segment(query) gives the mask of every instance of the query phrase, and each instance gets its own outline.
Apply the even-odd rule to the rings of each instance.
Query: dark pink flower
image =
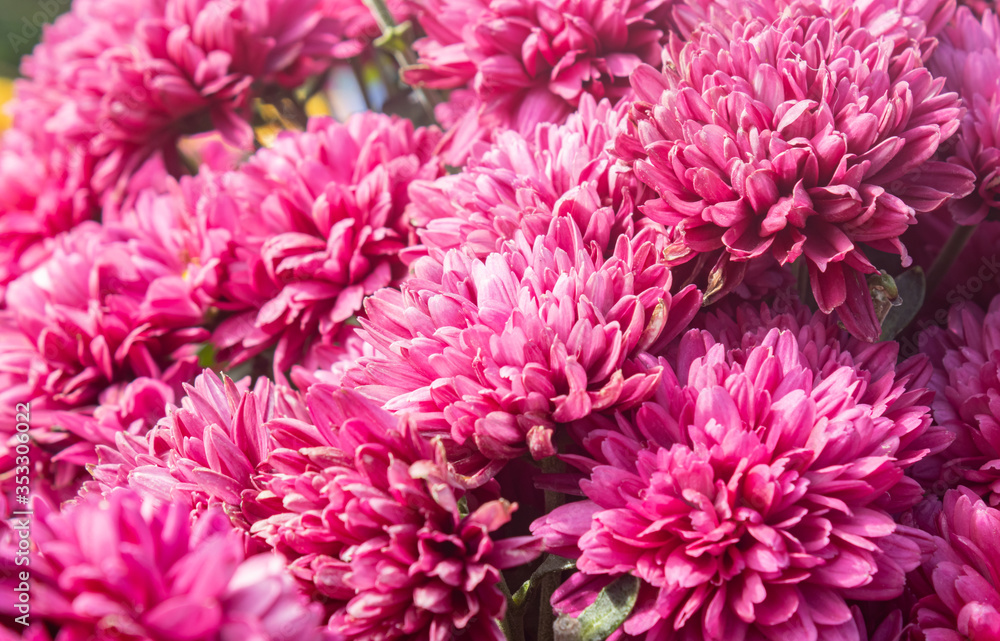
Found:
[[[929,424],[926,363],[912,361],[897,368],[894,343],[867,346],[851,343],[829,318],[804,312],[779,315],[747,309],[734,320],[719,317],[706,332],[693,330],[683,337],[676,356],[648,360],[664,369],[655,397],[616,421],[585,422],[573,430],[591,456],[567,458],[586,472],[580,487],[587,499],[558,508],[531,526],[552,552],[577,558],[577,573],[555,593],[553,604],[574,615],[596,597],[596,591],[620,575],[631,574],[641,579],[639,601],[624,626],[625,633],[646,638],[709,639],[860,639],[847,599],[882,601],[901,595],[905,573],[920,564],[918,545],[899,533],[891,514],[916,504],[922,492],[903,472],[926,453],[918,440]]]
[[[682,332],[700,305],[700,294],[691,286],[671,296],[671,277],[654,242],[618,236],[612,257],[605,259],[599,246],[587,244],[572,217],[552,218],[547,231],[529,243],[522,231],[482,261],[459,249],[448,252],[440,264],[428,256],[413,265],[413,276],[398,290],[383,289],[367,300],[362,336],[379,351],[378,357],[365,359],[345,376],[345,382],[386,403],[389,410],[415,414],[419,431],[430,436],[445,435],[451,458],[462,473],[484,482],[507,461],[529,450],[536,459],[554,454],[553,435],[557,426],[602,410],[635,404],[646,396],[658,379],[658,371],[636,372],[630,361],[641,351],[666,342]],[[613,218],[609,207],[594,213]]]
[[[935,374],[934,383],[937,393],[933,405],[935,422],[952,434],[955,440],[936,460],[940,468],[933,476],[936,486],[930,488],[940,495],[946,489],[962,484],[984,496],[991,505],[1000,505],[1000,297],[994,299],[986,315],[973,303],[956,304],[949,312],[947,330],[941,344],[947,348]]]
[[[26,132],[14,129],[6,132],[0,145],[0,300],[4,296],[6,284],[43,261],[51,250],[52,242],[46,242],[92,216],[95,212],[88,188],[84,159],[55,146],[50,136],[29,136]]]
[[[639,99],[633,106],[628,128],[616,141],[616,152],[633,165],[638,178],[660,195],[640,207],[649,218],[672,227],[676,245],[670,253],[671,262],[683,262],[710,252],[714,265],[708,294],[715,298],[741,283],[750,260],[769,253],[783,265],[802,259],[807,267],[816,301],[826,314],[835,310],[854,335],[873,341],[880,334],[864,275],[876,271],[860,249],[864,246],[901,255],[904,264],[909,261],[899,238],[917,215],[971,189],[971,173],[957,166],[931,160],[941,142],[957,130],[962,110],[957,95],[942,92],[943,80],[935,80],[922,65],[919,51],[912,45],[894,54],[895,42],[859,28],[843,35],[829,18],[783,17],[772,24],[758,19],[733,26],[731,37],[709,27],[669,59],[664,74],[642,66],[631,77]]]
[[[52,254],[45,262],[11,283],[7,290],[8,309],[3,312],[3,373],[7,384],[32,402],[35,432],[52,455],[79,440],[70,433],[55,429],[60,410],[90,413],[105,394],[116,396],[125,384],[140,376],[158,380],[175,389],[196,373],[195,343],[205,340],[209,333],[202,327],[207,307],[185,278],[187,266],[184,257],[167,252],[158,239],[138,229],[87,222],[54,240]],[[14,404],[0,409],[5,418],[3,434],[12,434]],[[83,450],[65,454],[69,457],[85,456]]]
[[[585,94],[616,101],[628,92],[627,76],[641,63],[658,63],[664,34],[661,24],[670,4],[669,0],[528,0],[509,2],[497,0],[416,0],[412,3],[421,8],[418,20],[429,36],[414,45],[420,56],[417,66],[404,72],[407,81],[435,88],[455,89],[471,83],[479,103],[468,112],[468,118],[486,128],[514,129],[527,136],[539,122],[560,122],[570,114]]]
[[[226,284],[219,306],[240,312],[220,325],[213,339],[220,348],[239,347],[237,361],[275,345],[275,371],[286,372],[313,343],[330,344],[347,321],[360,312],[363,298],[381,288],[398,282],[407,272],[397,254],[411,242],[412,229],[403,216],[410,181],[436,178],[443,169],[432,153],[440,133],[435,129],[415,129],[409,121],[368,112],[354,116],[345,125],[324,118],[311,119],[308,132],[282,134],[272,148],[261,150],[238,171],[220,177],[221,193],[207,196],[211,207],[227,210],[234,247],[227,260],[231,282]]]
[[[106,493],[117,487],[129,487],[145,499],[160,502],[180,501],[196,509],[220,505],[234,523],[247,528],[261,510],[255,501],[261,490],[260,479],[266,460],[276,445],[265,424],[276,418],[307,418],[306,409],[297,393],[274,384],[262,376],[251,390],[249,378],[238,383],[207,370],[194,380],[194,385],[184,385],[185,395],[178,404],[162,408],[163,417],[148,433],[138,434],[125,430],[117,432],[111,445],[98,445],[97,452],[100,464],[89,468],[101,491]]]
[[[958,132],[957,141],[950,160],[973,171],[976,176],[976,189],[964,198],[949,203],[949,209],[959,224],[974,224],[980,222],[994,209],[1000,206],[1000,23],[993,11],[985,11],[980,22],[967,7],[961,7],[952,23],[943,32],[940,45],[929,64],[931,71],[946,80],[946,88],[959,93],[967,109]]]
[[[130,175],[159,150],[166,154],[169,168],[177,174],[183,173],[175,147],[179,135],[214,129],[241,148],[252,148],[253,133],[248,120],[252,98],[267,86],[296,87],[309,74],[320,70],[319,63],[337,55],[341,37],[336,20],[324,14],[320,0],[172,0],[137,2],[82,0],[46,30],[42,42],[24,62],[14,105],[15,127],[31,135],[54,134],[60,147],[93,161],[90,188],[103,203],[118,201]],[[355,55],[358,46],[349,43],[346,55]]]
[[[496,540],[490,535],[507,522],[516,506],[499,499],[479,504],[468,495],[468,514],[461,509],[462,489],[449,470],[442,449],[423,439],[409,422],[395,418],[355,392],[316,386],[309,392],[309,406],[315,426],[285,421],[276,426],[276,438],[294,449],[277,450],[270,459],[275,471],[267,480],[268,491],[283,505],[278,514],[254,525],[252,531],[293,559],[291,570],[325,596],[331,612],[330,629],[348,639],[368,640],[423,639],[447,641],[460,633],[474,639],[501,641],[503,636],[496,620],[504,614],[505,600],[497,585],[501,570],[529,562],[539,554],[539,545],[531,536]]]
[[[987,641],[1000,638],[1000,567],[995,554],[1000,547],[1000,511],[987,505],[973,492],[965,487],[946,493],[938,524],[939,530],[932,553],[924,562],[923,572],[929,577],[931,593],[916,604],[913,615],[918,631],[914,637],[930,641]]]
[[[38,551],[31,556],[32,596],[31,621],[38,626],[43,620],[58,627],[55,641],[113,640],[164,641],[179,639],[196,641],[232,638],[317,641],[325,637],[319,626],[319,608],[306,603],[280,557],[268,554],[246,558],[242,536],[233,530],[219,511],[208,512],[192,524],[188,506],[181,504],[154,505],[123,489],[103,498],[92,496],[67,505],[61,513],[36,500],[30,532]]]

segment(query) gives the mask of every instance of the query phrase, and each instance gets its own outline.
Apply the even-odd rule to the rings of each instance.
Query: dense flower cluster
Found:
[[[4,345],[4,387],[16,389],[21,398],[31,399],[38,416],[32,426],[39,430],[51,430],[54,424],[52,412],[62,410],[86,410],[136,377],[149,377],[176,389],[196,371],[195,344],[209,336],[202,326],[205,309],[183,277],[185,265],[139,228],[85,223],[54,240],[51,258],[10,284],[7,291],[8,309],[2,312]],[[5,420],[4,433],[10,435],[15,422],[13,403],[2,410]],[[72,444],[68,434],[52,435],[65,446]],[[51,439],[42,439],[52,447]]]
[[[721,641],[996,641],[1000,632],[1000,332],[1000,220],[996,214],[1000,23],[989,3],[920,0],[74,0],[22,61],[9,130],[0,133],[0,556],[3,566],[0,641],[410,641],[571,639]]]

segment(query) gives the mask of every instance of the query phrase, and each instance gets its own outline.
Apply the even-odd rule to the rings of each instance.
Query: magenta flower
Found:
[[[265,424],[276,418],[307,418],[305,407],[297,393],[276,385],[261,376],[251,391],[248,378],[238,383],[207,370],[194,380],[194,385],[184,385],[185,395],[179,405],[162,408],[164,416],[147,434],[137,434],[124,430],[116,434],[113,445],[98,445],[97,452],[100,464],[89,468],[102,492],[106,493],[117,487],[128,487],[147,500],[162,502],[178,501],[200,510],[208,506],[221,506],[234,523],[248,528],[262,508],[256,503],[265,462],[276,445]]]
[[[598,248],[584,244],[582,233],[569,216],[552,219],[547,232],[530,243],[520,231],[498,251],[481,260],[455,249],[445,254],[443,264],[426,257],[413,266],[413,277],[402,285],[402,292],[385,289],[367,300],[362,336],[378,350],[379,357],[362,360],[359,367],[345,375],[345,385],[356,385],[395,412],[415,413],[422,434],[446,435],[450,459],[474,483],[486,480],[506,462],[528,451],[537,459],[554,454],[553,436],[556,426],[588,416],[591,412],[632,405],[644,399],[658,379],[659,371],[637,372],[630,362],[639,352],[669,341],[683,330],[700,306],[700,293],[690,286],[671,296],[671,278],[654,242],[618,237],[612,257],[604,259]],[[594,212],[610,218],[615,214],[608,208]]]
[[[32,556],[32,623],[37,626],[43,621],[59,626],[55,641],[132,639],[158,641],[177,639],[192,641],[235,638],[259,638],[290,641],[323,639],[317,605],[307,605],[280,558],[269,554],[246,558],[242,538],[218,511],[209,512],[191,524],[188,507],[179,503],[154,506],[130,492],[119,489],[105,500],[95,496],[67,505],[60,514],[36,500],[31,533],[38,552]]]
[[[228,268],[231,277],[219,305],[240,312],[221,324],[213,339],[220,348],[239,346],[237,362],[274,345],[276,372],[286,372],[313,343],[330,344],[347,320],[360,312],[363,297],[398,281],[407,273],[397,254],[409,244],[412,230],[403,216],[408,185],[412,180],[436,178],[443,169],[432,153],[440,133],[435,129],[414,129],[409,121],[367,112],[340,124],[328,119],[311,119],[308,132],[282,134],[273,148],[261,150],[238,171],[221,177],[222,193],[214,197],[216,208],[231,207],[229,223],[235,245]]]
[[[996,550],[1000,549],[1000,512],[984,503],[975,493],[964,487],[948,492],[945,496],[943,509],[939,517],[939,535],[936,539],[932,554],[925,560],[923,571],[930,579],[931,594],[921,599],[915,606],[913,615],[918,631],[918,638],[947,641],[983,641],[1000,638],[1000,567],[996,559]]]
[[[53,146],[51,137],[38,136],[34,138],[17,129],[6,132],[0,147],[0,300],[4,297],[7,284],[45,259],[51,250],[51,243],[47,241],[93,215],[93,207],[87,186],[87,178],[82,159]]]
[[[918,502],[922,492],[903,472],[925,454],[918,440],[929,424],[926,362],[911,362],[895,368],[897,347],[889,342],[869,347],[852,342],[825,316],[756,314],[748,308],[735,321],[721,318],[709,323],[710,330],[685,334],[676,357],[647,360],[664,368],[656,396],[619,420],[584,423],[573,430],[593,457],[573,459],[587,472],[580,486],[587,499],[560,507],[533,523],[532,529],[552,552],[577,558],[577,573],[553,595],[555,608],[575,614],[593,600],[598,589],[620,575],[631,574],[641,579],[639,601],[624,626],[625,634],[656,638],[703,639],[860,639],[847,599],[882,601],[901,595],[905,573],[920,564],[919,547],[899,532],[891,515]]]
[[[276,438],[301,449],[278,450],[270,459],[275,471],[267,481],[268,490],[283,506],[279,513],[253,526],[252,531],[293,559],[291,572],[312,583],[330,606],[330,630],[348,639],[368,640],[423,639],[446,641],[461,633],[471,638],[503,641],[497,621],[505,611],[505,600],[497,585],[501,570],[527,563],[539,555],[539,544],[531,536],[496,540],[490,534],[509,521],[516,506],[500,499],[477,504],[475,497],[467,495],[469,513],[463,515],[458,504],[463,494],[448,468],[442,449],[421,438],[407,421],[399,421],[356,392],[315,386],[310,392],[310,411],[316,426],[279,426]]]
[[[516,231],[521,230],[529,243],[546,231],[553,217],[563,215],[573,218],[587,242],[595,242],[610,253],[618,235],[634,235],[634,203],[639,196],[634,178],[605,150],[623,119],[625,107],[613,108],[607,100],[599,102],[584,94],[577,110],[563,125],[540,124],[529,137],[510,130],[498,133],[494,145],[477,149],[474,159],[458,174],[444,176],[432,182],[422,181],[413,183],[410,188],[411,203],[406,213],[420,229],[418,233],[426,249],[439,261],[448,250],[466,246],[480,259],[496,251],[499,243],[512,239]],[[609,207],[611,214],[592,215],[595,210]]]
[[[867,0],[861,3],[850,0],[822,0],[818,2],[803,2],[799,0],[757,0],[753,2],[741,2],[737,0],[690,0],[673,6],[672,16],[678,31],[686,41],[699,29],[709,25],[727,32],[734,23],[760,18],[772,22],[781,17],[810,17],[831,19],[841,33],[848,36],[856,29],[867,30],[877,37],[886,37],[893,41],[897,53],[916,44],[925,60],[937,46],[936,37],[954,16],[956,5],[955,0]]]
[[[1000,394],[1000,297],[994,299],[986,315],[973,303],[958,304],[949,311],[946,337],[942,341],[947,348],[934,379],[937,393],[933,405],[935,422],[953,435],[955,440],[939,457],[938,487],[932,488],[940,495],[944,489],[962,484],[984,496],[991,505],[1000,505]]]
[[[511,2],[479,0],[414,0],[423,9],[418,18],[428,37],[414,44],[420,56],[417,66],[403,73],[406,81],[436,88],[454,89],[470,83],[479,102],[467,114],[485,128],[514,129],[527,136],[539,122],[560,122],[570,114],[585,94],[616,101],[628,92],[627,76],[641,63],[657,64],[665,35],[660,25],[667,12],[670,0],[608,2],[604,0],[530,0]]]
[[[960,7],[954,21],[943,33],[941,43],[929,64],[935,75],[944,78],[948,89],[959,93],[967,109],[957,136],[957,142],[950,160],[973,171],[976,176],[976,189],[964,198],[949,203],[949,209],[959,224],[974,224],[983,220],[993,208],[1000,206],[1000,23],[993,11],[984,11],[981,23],[967,7]]]
[[[942,92],[943,80],[935,80],[921,65],[920,53],[913,45],[892,56],[893,42],[858,28],[843,36],[830,18],[782,18],[772,24],[757,19],[735,27],[731,38],[709,27],[672,57],[665,74],[643,66],[631,76],[639,100],[633,106],[628,129],[616,141],[617,154],[632,164],[639,179],[660,195],[640,208],[649,218],[672,227],[676,246],[670,253],[672,262],[683,262],[709,252],[715,262],[709,294],[716,298],[742,282],[748,261],[769,253],[783,265],[802,259],[808,267],[814,298],[826,314],[838,309],[840,318],[854,334],[872,342],[880,333],[863,274],[876,271],[860,249],[864,245],[908,258],[898,237],[916,220],[916,216],[970,190],[971,173],[957,166],[931,160],[941,142],[957,130],[962,110],[957,95]]]
[[[125,384],[108,387],[99,395],[97,406],[91,411],[65,410],[44,413],[47,421],[75,435],[79,441],[59,452],[57,459],[82,466],[90,465],[98,462],[94,447],[99,445],[114,446],[117,436],[121,432],[137,436],[145,435],[166,414],[167,406],[173,403],[175,396],[174,387],[156,379],[141,377]]]
[[[203,328],[206,306],[185,279],[185,258],[166,252],[159,240],[141,230],[114,225],[102,227],[89,221],[54,240],[52,255],[42,264],[10,284],[7,292],[8,308],[4,313],[2,376],[21,395],[18,400],[31,399],[35,419],[31,424],[52,455],[77,441],[70,433],[52,430],[59,410],[90,413],[103,394],[117,395],[127,382],[142,376],[161,381],[175,389],[196,372],[195,343],[206,339],[209,333]],[[3,409],[5,435],[9,435],[14,426],[13,403]],[[87,456],[83,451],[72,451],[67,457]]]
[[[253,133],[248,121],[252,98],[265,86],[295,87],[323,61],[339,54],[338,22],[324,15],[319,0],[267,0],[259,3],[240,0],[167,0],[160,2],[102,2],[82,0],[46,30],[41,44],[24,60],[14,108],[15,126],[26,132],[52,132],[61,147],[92,160],[91,189],[104,203],[119,200],[128,177],[159,150],[166,154],[169,168],[177,175],[183,172],[174,147],[179,135],[215,128],[240,148],[252,148]],[[352,43],[344,53],[354,55],[358,48]]]

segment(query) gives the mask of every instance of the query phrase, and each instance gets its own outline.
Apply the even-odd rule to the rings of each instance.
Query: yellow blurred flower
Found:
[[[7,112],[7,103],[12,100],[14,93],[14,83],[12,79],[0,77],[0,132],[10,127],[12,123],[12,118]]]
[[[306,114],[311,117],[318,116],[330,116],[331,112],[330,107],[327,101],[321,93],[318,93],[314,95],[306,102],[305,107]]]

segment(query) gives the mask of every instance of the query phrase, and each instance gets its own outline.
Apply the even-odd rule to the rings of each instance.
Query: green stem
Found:
[[[363,0],[364,4],[368,7],[384,36],[391,34],[397,25],[384,0]],[[417,58],[411,47],[404,45],[391,48],[398,65],[402,68],[416,64]],[[435,124],[434,107],[436,101],[426,92],[422,88],[413,86],[412,90],[426,113],[430,122]]]
[[[933,295],[942,282],[955,260],[959,256],[977,228],[977,225],[959,225],[954,230],[927,273],[926,290],[928,298]]]
[[[500,623],[502,630],[507,641],[525,641],[522,618],[523,610],[515,606],[510,590],[502,573],[501,572],[499,586],[506,599],[507,605],[504,618]]]
[[[551,604],[551,599],[560,582],[559,572],[542,577],[540,584],[539,619],[538,628],[538,641],[554,641],[554,630],[555,616]],[[565,494],[546,489],[544,499],[546,513],[550,513],[565,503]],[[559,473],[565,471],[565,464],[556,456],[550,456],[542,460],[542,472],[547,473]]]

